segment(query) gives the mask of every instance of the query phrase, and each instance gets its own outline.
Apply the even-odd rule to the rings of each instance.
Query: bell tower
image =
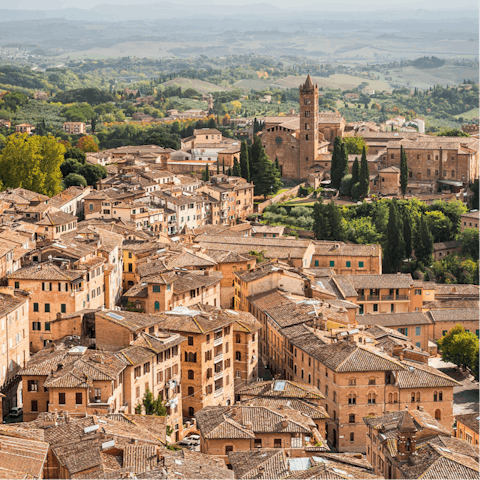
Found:
[[[399,461],[407,461],[416,449],[416,437],[417,429],[415,426],[412,415],[408,411],[408,405],[397,425],[398,432],[397,441],[397,457]]]
[[[318,138],[319,134],[318,129],[318,85],[314,85],[309,74],[304,84],[300,86],[300,156],[298,168],[298,179],[306,179],[310,170],[314,163],[318,150]]]

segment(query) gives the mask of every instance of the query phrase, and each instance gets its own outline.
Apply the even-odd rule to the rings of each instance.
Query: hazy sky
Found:
[[[347,9],[345,10],[354,10],[371,9],[377,7],[382,10],[389,8],[395,9],[403,7],[408,4],[414,8],[425,8],[429,9],[444,8],[455,8],[450,0],[420,0],[418,1],[410,0],[400,3],[396,0],[363,0],[361,3],[356,0],[342,0],[339,2],[307,0],[296,0],[293,2],[290,0],[267,0],[263,2],[257,2],[253,0],[244,0],[244,4],[265,3],[269,3],[281,8],[293,8],[295,9],[313,7],[316,11],[323,8],[327,11]],[[188,4],[204,4],[239,5],[239,0],[164,0],[160,1],[150,0],[83,0],[80,2],[77,0],[17,0],[15,3],[10,0],[0,0],[0,8],[11,9],[31,9],[39,10],[43,9],[48,10],[74,7],[87,9],[102,4],[110,4],[125,5],[161,3]],[[478,8],[478,0],[456,0],[455,7],[471,5]]]

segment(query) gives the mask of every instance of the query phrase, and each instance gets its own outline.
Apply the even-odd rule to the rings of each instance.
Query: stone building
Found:
[[[471,445],[479,445],[479,412],[475,413],[472,413],[456,415],[455,418],[456,422],[455,437],[465,441]]]
[[[465,213],[461,215],[461,229],[462,233],[466,228],[477,228],[478,230],[480,223],[480,212],[477,210],[472,210],[472,211]]]
[[[72,135],[76,135],[85,134],[86,130],[86,124],[83,122],[64,122],[63,125],[63,130],[64,130],[66,134]]]
[[[23,406],[23,394],[22,385],[18,376],[19,370],[24,367],[29,358],[29,298],[27,293],[23,291],[16,291],[12,288],[6,287],[0,287],[0,342],[1,346],[0,357],[0,395],[3,394],[0,415],[6,416],[12,407]]]

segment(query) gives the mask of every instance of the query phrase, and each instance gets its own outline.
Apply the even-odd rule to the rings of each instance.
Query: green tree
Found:
[[[461,233],[460,239],[462,246],[462,254],[470,256],[472,259],[477,260],[479,259],[479,230],[476,228],[467,228]]]
[[[331,174],[330,172],[331,180],[331,184],[332,188],[339,189],[341,182],[342,177],[343,179],[344,174],[342,171],[342,166],[343,162],[341,156],[341,147],[342,143],[341,139],[338,135],[334,141],[334,145],[332,154],[331,167]]]
[[[71,173],[65,177],[63,181],[64,186],[67,188],[73,186],[81,186],[85,187],[87,186],[87,182],[85,178],[81,175],[76,173]]]
[[[410,214],[408,210],[404,210],[403,217],[403,236],[405,244],[405,257],[410,258],[412,254],[413,245],[412,243],[413,239],[412,234],[412,222]]]
[[[247,143],[243,140],[241,143],[240,162],[241,172],[241,176],[249,182],[250,182],[250,169]]]
[[[433,236],[434,243],[448,241],[453,239],[455,235],[452,223],[450,219],[443,213],[437,210],[438,211],[427,211],[425,214],[425,218],[431,232]]]
[[[360,194],[362,198],[368,196],[370,188],[369,184],[370,180],[369,168],[367,159],[366,154],[366,149],[363,147],[360,168],[360,177],[359,181],[360,185]]]
[[[334,240],[343,241],[345,238],[345,230],[343,222],[343,218],[340,212],[339,208],[333,200],[326,206],[327,229],[328,233],[328,240]]]
[[[70,158],[68,158],[61,164],[60,168],[63,178],[67,177],[70,173],[79,173],[80,169],[82,168],[83,164],[78,161],[78,160]]]
[[[360,177],[360,164],[357,157],[355,160],[352,167],[352,172],[351,187],[350,196],[354,198],[358,198],[353,194],[358,192],[354,192],[354,188],[357,183],[359,183]]]
[[[261,137],[255,135],[253,143],[250,148],[249,155],[249,160],[250,164],[249,167],[250,177],[253,179],[257,173],[257,166],[260,158],[260,154],[263,148],[261,141]]]
[[[235,157],[234,162],[234,163],[232,171],[232,175],[235,176],[240,177],[242,176],[242,172],[240,164]]]
[[[142,401],[140,408],[142,404],[146,415],[166,416],[167,412],[161,397],[159,394],[156,400],[151,392],[148,388],[143,396]],[[141,413],[141,407],[139,412]]]
[[[313,206],[313,217],[314,221],[312,230],[316,239],[319,240],[325,239],[327,224],[326,213],[325,209],[326,205],[323,204],[323,198],[320,196]]]
[[[0,181],[4,188],[15,188],[20,187],[50,196],[60,193],[62,175],[60,167],[64,160],[65,147],[52,136],[29,136],[25,134],[19,135],[15,134],[8,137],[6,144],[0,155]]]
[[[91,130],[94,134],[96,130],[96,116],[94,115],[91,120]]]
[[[348,154],[361,154],[363,150],[364,146],[367,152],[368,150],[368,146],[365,142],[364,137],[358,136],[352,136],[350,137],[344,137],[343,140],[346,146]]]
[[[66,149],[66,154],[65,152],[64,158],[69,159],[75,159],[79,161],[80,163],[85,164],[86,160],[86,156],[85,152],[78,148],[72,147]]]
[[[107,176],[107,171],[104,166],[100,165],[85,164],[81,168],[78,173],[84,177],[88,185],[95,186],[99,180]]]
[[[434,241],[427,222],[425,219],[424,215],[421,215],[418,226],[417,226],[415,235],[414,244],[415,256],[417,260],[425,266],[431,265],[433,257],[433,245]]]
[[[254,191],[256,195],[263,195],[266,199],[266,196],[275,194],[283,185],[280,179],[280,174],[276,169],[274,163],[270,161],[262,146],[260,151],[260,155],[256,167],[256,173],[252,180],[255,186]]]
[[[470,332],[466,332],[463,326],[457,325],[438,341],[438,345],[441,351],[443,361],[452,363],[464,369],[473,367],[476,359],[476,353],[479,349],[479,340],[477,336]]]
[[[472,190],[473,194],[471,201],[471,208],[474,209],[479,209],[479,178],[475,179],[474,183],[470,185],[470,189]]]
[[[405,150],[404,151],[402,144],[401,147],[401,153],[400,176],[400,182],[402,194],[404,197],[405,195],[408,183],[409,170],[407,160],[407,156]]]
[[[386,242],[383,254],[383,269],[384,273],[396,273],[398,270],[405,255],[405,245],[402,232],[403,232],[403,225],[399,217],[397,203],[395,199],[390,202],[389,209],[389,216],[388,220]]]

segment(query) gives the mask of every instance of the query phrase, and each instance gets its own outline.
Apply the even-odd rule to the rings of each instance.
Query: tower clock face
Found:
[[[280,137],[276,137],[275,141],[279,146],[283,141],[284,140]]]

